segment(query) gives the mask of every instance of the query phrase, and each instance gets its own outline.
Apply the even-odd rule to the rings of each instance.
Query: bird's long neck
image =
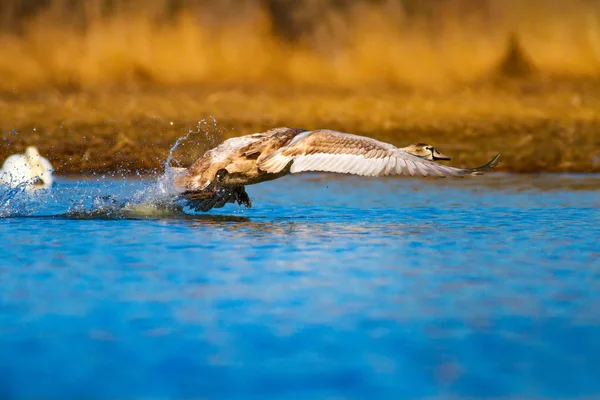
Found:
[[[45,171],[43,166],[42,163],[40,156],[36,155],[28,155],[27,158],[27,163],[34,176],[39,177],[44,174]]]
[[[414,153],[416,153],[415,150],[416,150],[411,144],[410,146],[399,148],[399,150],[417,157],[419,156]]]

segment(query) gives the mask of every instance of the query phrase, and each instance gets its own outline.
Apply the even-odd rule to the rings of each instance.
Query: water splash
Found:
[[[190,136],[200,133],[204,132],[204,138],[210,148],[215,144],[215,134],[211,135],[210,130],[205,128],[212,124],[212,133],[217,129],[217,121],[214,116],[211,117],[207,118],[199,121],[197,125],[197,130],[189,130],[187,134],[177,139],[175,143],[171,148],[168,156],[164,164],[165,170],[172,168],[171,163],[174,158],[174,154],[178,147],[190,138]],[[177,160],[174,161],[177,162],[178,166],[181,165]]]
[[[60,216],[76,219],[151,219],[162,218],[174,218],[181,217],[186,215],[183,211],[180,206],[173,202],[170,203],[166,202],[161,203],[129,201],[125,199],[110,195],[94,197],[90,205],[80,204],[74,205],[65,213]]]
[[[189,130],[187,134],[177,139],[171,148],[168,156],[164,164],[164,173],[158,176],[153,185],[140,191],[136,192],[131,200],[125,204],[125,208],[133,208],[135,210],[145,210],[149,211],[164,210],[172,210],[179,192],[175,190],[174,179],[187,170],[183,168],[170,166],[174,158],[174,154],[178,147],[183,144],[194,135],[204,133],[204,139],[209,148],[213,146],[216,136],[219,136],[214,134],[217,127],[217,121],[213,116],[198,122],[196,130]],[[175,160],[179,166],[181,163]],[[178,211],[182,208],[177,206]]]
[[[29,182],[24,182],[15,186],[7,185],[0,185],[0,218],[14,217],[31,215],[36,211],[43,202],[44,197],[48,194],[48,189],[42,189],[34,191],[28,190],[29,186]]]
[[[58,198],[66,196],[72,200],[69,209],[61,216],[78,219],[126,219],[179,217],[184,214],[182,209],[177,203],[177,194],[173,189],[171,181],[170,167],[165,173],[157,177],[145,177],[138,180],[125,180],[119,185],[115,186],[115,182],[104,178],[93,181],[95,187],[81,187],[77,185],[70,188],[63,188],[55,193]]]
[[[171,162],[173,159],[174,153],[177,148],[184,142],[194,133],[196,133],[192,130],[188,130],[190,131],[185,135],[177,139],[175,143],[171,148],[168,155],[167,159],[164,164],[165,169],[171,168]]]
[[[198,144],[204,147],[212,147],[219,138],[217,120],[213,117],[199,121],[196,129],[190,129],[188,133],[178,138],[170,149],[168,156],[164,163],[164,172],[149,176],[143,176],[135,171],[139,179],[131,180],[123,178],[123,184],[116,194],[114,182],[123,171],[116,171],[108,176],[104,174],[98,176],[93,173],[93,179],[81,179],[76,181],[60,182],[49,190],[44,190],[39,193],[28,193],[23,185],[4,190],[0,186],[0,217],[30,216],[63,217],[78,219],[175,218],[187,216],[177,201],[178,192],[174,190],[173,179],[185,169],[172,166],[172,164],[181,165],[175,156],[176,150],[193,138],[197,138]]]

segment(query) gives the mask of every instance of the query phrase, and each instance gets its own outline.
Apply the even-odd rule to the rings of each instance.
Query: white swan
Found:
[[[31,146],[26,149],[25,154],[15,154],[8,157],[5,161],[0,172],[0,184],[16,187],[22,185],[29,191],[50,187],[53,183],[52,167],[49,161],[40,155],[36,147]]]

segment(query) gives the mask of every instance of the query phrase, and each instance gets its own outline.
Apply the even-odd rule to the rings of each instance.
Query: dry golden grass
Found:
[[[177,154],[184,164],[190,163],[208,147],[225,138],[259,131],[278,126],[294,126],[308,129],[327,128],[371,136],[399,145],[426,141],[453,157],[452,166],[473,166],[482,164],[499,151],[504,155],[499,170],[519,172],[561,171],[584,172],[600,171],[600,83],[591,81],[562,83],[539,81],[535,83],[507,83],[502,86],[481,86],[450,93],[377,90],[327,90],[283,87],[245,86],[206,86],[194,88],[61,93],[57,91],[18,96],[0,95],[0,128],[6,146],[0,146],[0,159],[31,144],[38,145],[57,167],[60,174],[96,171],[126,171],[160,169],[173,143],[191,130],[197,131],[200,119],[206,121]]]
[[[598,76],[600,72],[600,2],[593,0],[480,0],[447,0],[443,1],[389,0],[381,2],[347,2],[344,8],[327,7],[327,2],[306,0],[285,15],[293,19],[288,30],[296,30],[293,40],[287,39],[279,16],[264,6],[276,0],[250,1],[187,1],[185,7],[172,11],[173,1],[123,0],[88,0],[80,2],[78,8],[69,8],[64,0],[50,0],[50,6],[12,23],[16,27],[0,32],[0,90],[16,91],[55,87],[97,88],[107,86],[156,84],[165,85],[232,83],[290,83],[326,87],[400,86],[438,88],[478,82],[494,74],[506,54],[509,37],[517,35],[523,55],[537,73],[552,76]],[[9,10],[28,0],[4,0],[4,24],[14,21]]]

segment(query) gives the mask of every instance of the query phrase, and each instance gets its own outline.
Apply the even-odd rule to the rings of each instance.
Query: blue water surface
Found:
[[[600,396],[600,175],[483,176],[470,179],[376,179],[310,174],[247,187],[255,207],[246,211],[233,205],[198,216],[176,210],[121,212],[123,202],[153,185],[150,180],[60,179],[50,193],[27,196],[0,195],[0,399],[102,399],[113,398],[176,399],[212,398],[335,399],[465,398],[567,398]]]

